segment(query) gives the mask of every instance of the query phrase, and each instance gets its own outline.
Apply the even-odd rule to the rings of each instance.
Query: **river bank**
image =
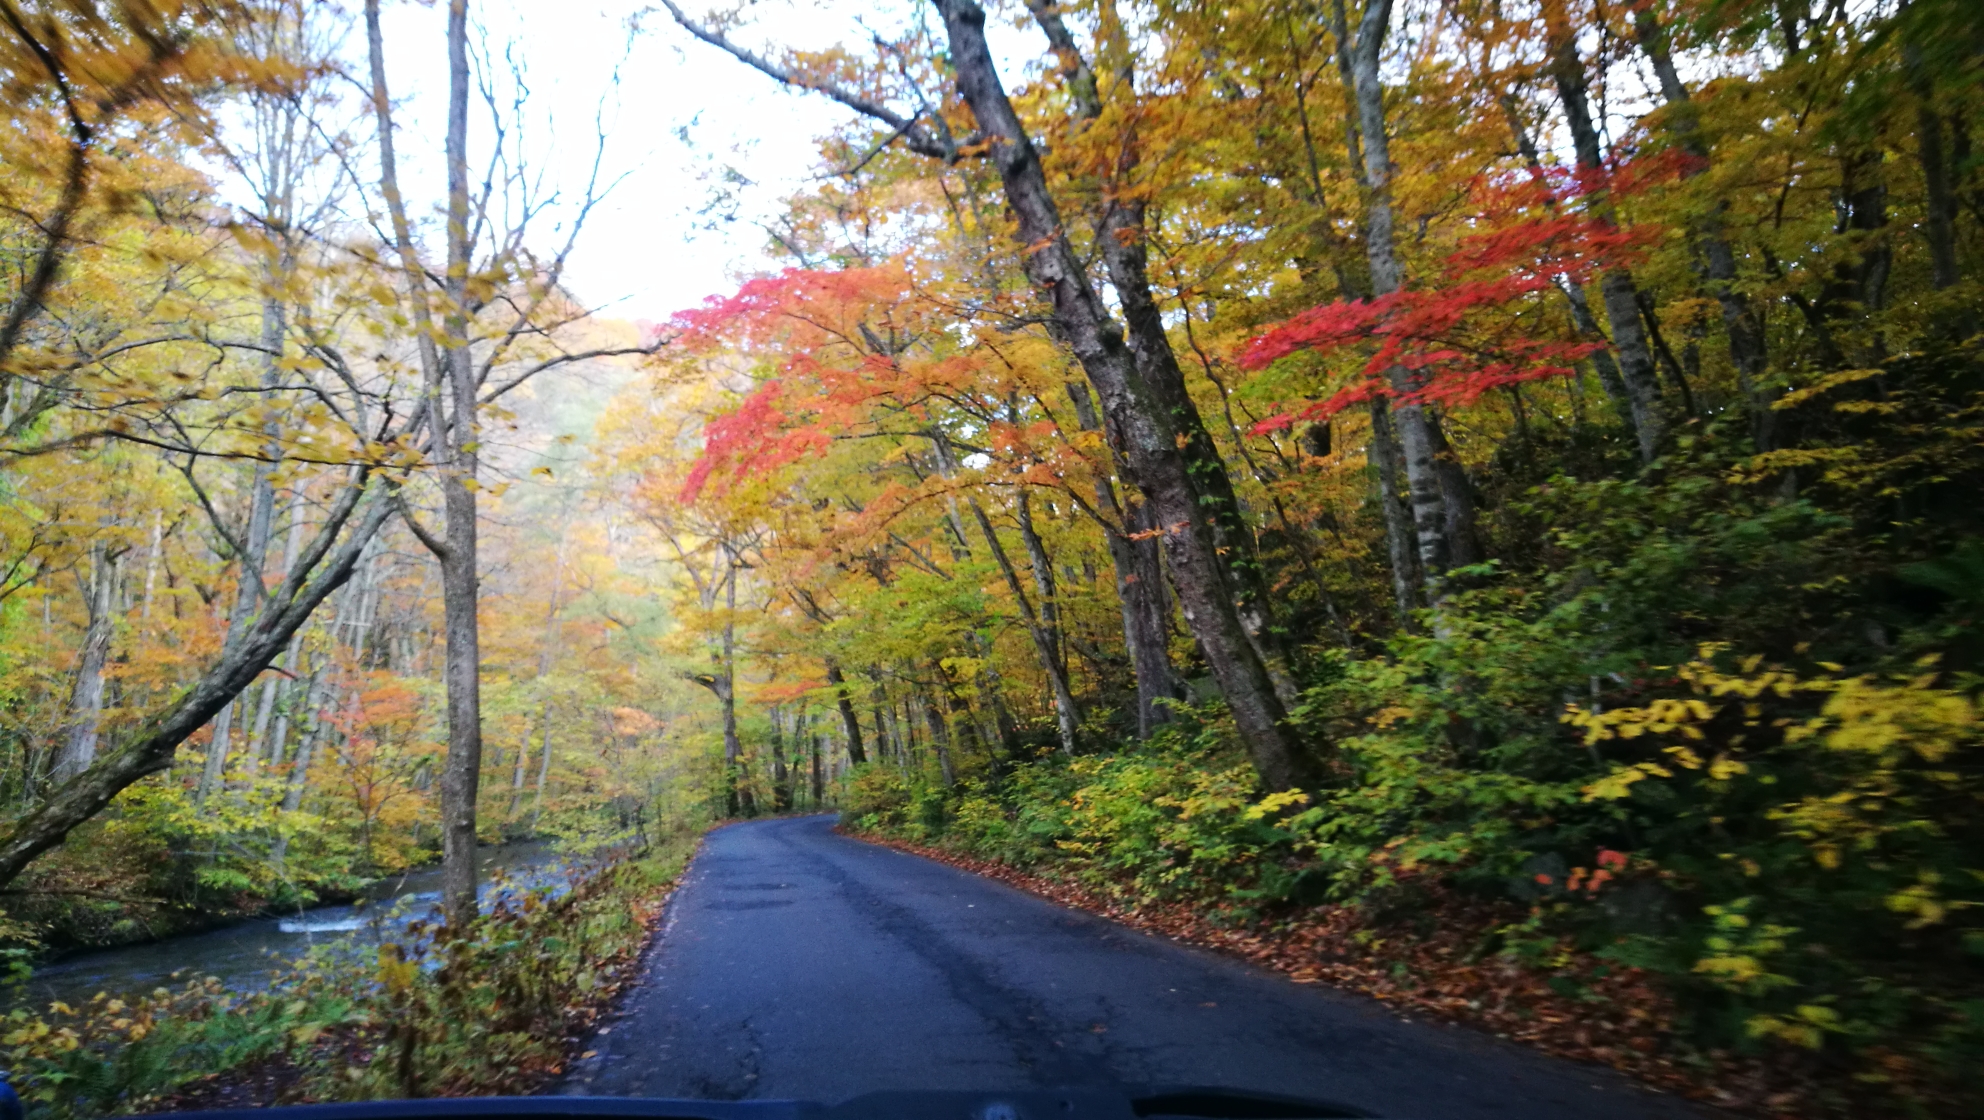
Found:
[[[356,938],[373,945],[427,912],[439,898],[440,867],[430,864],[377,880],[363,888],[311,906],[221,916],[201,927],[108,945],[79,945],[53,953],[35,966],[31,977],[0,996],[0,1009],[44,1008],[56,1001],[77,1007],[100,992],[119,997],[177,986],[192,976],[212,976],[231,990],[259,990],[314,947]],[[544,842],[533,841],[486,847],[482,861],[489,874],[482,893],[561,880],[573,865]]]
[[[516,874],[495,884],[480,918],[456,935],[446,935],[427,922],[417,894],[393,925],[370,925],[383,936],[360,952],[312,951],[289,968],[268,967],[266,984],[230,988],[215,978],[181,980],[180,986],[126,999],[105,996],[40,1012],[18,1008],[6,1015],[0,1057],[38,1114],[59,1120],[165,1109],[522,1091],[561,1071],[593,1020],[625,983],[698,836],[685,832],[615,862],[578,867],[562,882]],[[361,938],[360,930],[316,931]]]

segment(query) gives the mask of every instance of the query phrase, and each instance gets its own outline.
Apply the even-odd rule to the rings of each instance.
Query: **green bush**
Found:
[[[1498,512],[1537,540],[1532,556],[1455,573],[1455,590],[1418,631],[1394,636],[1380,656],[1325,653],[1295,718],[1330,746],[1322,788],[1264,797],[1216,710],[1192,711],[1151,741],[1100,755],[1018,764],[999,780],[964,784],[933,814],[920,788],[898,780],[896,805],[870,823],[1104,889],[1131,904],[1189,901],[1227,920],[1289,919],[1316,902],[1351,908],[1372,928],[1445,898],[1508,917],[1484,946],[1518,961],[1546,961],[1568,948],[1657,973],[1677,1008],[1680,1052],[1734,1051],[1840,1073],[1834,1082],[1916,1105],[1977,1098],[1970,1072],[1984,1065],[1984,687],[1977,662],[1984,548],[1918,523],[1916,548],[1949,547],[1928,559],[1867,558],[1854,502],[1789,497],[1748,484],[1745,461],[1715,462],[1696,447],[1665,482],[1550,480]]]

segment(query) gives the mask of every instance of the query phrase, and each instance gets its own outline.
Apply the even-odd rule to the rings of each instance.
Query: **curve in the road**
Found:
[[[1155,1083],[1213,1085],[1341,1101],[1390,1117],[1669,1120],[1702,1115],[1679,1100],[1639,1089],[1610,1071],[1560,1061],[1463,1029],[1405,1020],[1371,999],[1306,985],[1116,925],[947,866],[837,835],[828,816],[729,825],[710,834],[673,899],[664,932],[645,959],[642,982],[559,1089],[564,1093],[709,1099],[790,1098],[836,1101],[874,1090],[1066,1088]]]

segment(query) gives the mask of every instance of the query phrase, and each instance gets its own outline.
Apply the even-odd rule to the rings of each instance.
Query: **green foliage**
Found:
[[[687,844],[667,856],[612,864],[574,884],[566,894],[555,896],[544,890],[516,892],[498,883],[495,890],[508,894],[462,936],[414,926],[407,944],[381,946],[370,978],[346,974],[353,1000],[369,997],[372,1012],[360,1037],[373,1058],[368,1064],[319,1072],[319,1095],[347,1099],[487,1094],[515,1085],[519,1078],[549,1072],[562,1061],[572,1019],[609,979],[607,969],[624,961],[645,942],[644,909],[679,872]]]
[[[232,993],[212,979],[192,981],[176,993],[164,988],[125,1000],[101,995],[79,1009],[57,1003],[44,1015],[18,1008],[5,1019],[0,1044],[5,1046],[15,1086],[27,1104],[41,1114],[60,1117],[101,1115],[125,1110],[215,1072],[221,1073],[287,1049],[295,1042],[314,1037],[329,1022],[347,1021],[354,1012],[325,990],[319,976],[297,977],[267,993]]]
[[[1870,557],[1858,494],[1817,484],[1797,498],[1759,487],[1705,435],[1674,459],[1668,474],[1636,480],[1553,478],[1503,506],[1500,516],[1534,534],[1530,552],[1455,574],[1459,589],[1376,658],[1328,652],[1296,718],[1334,744],[1333,780],[1320,789],[1263,797],[1213,712],[1200,712],[1146,743],[1108,755],[1019,765],[1001,780],[963,785],[947,799],[941,843],[1106,889],[1132,905],[1188,901],[1238,919],[1291,919],[1313,904],[1350,908],[1374,925],[1423,905],[1432,882],[1508,914],[1494,945],[1510,959],[1543,968],[1567,945],[1658,974],[1677,1007],[1676,1046],[1685,1051],[1817,1056],[1899,1101],[1965,1100],[1964,1076],[1984,1061],[1984,736],[1974,640],[1976,543],[1961,518],[1915,521],[1907,549]],[[902,811],[875,810],[874,824],[906,834]],[[894,805],[913,803],[915,789],[897,780]]]
[[[100,1116],[141,1109],[210,1074],[225,1074],[260,1061],[281,1060],[296,1070],[291,1095],[304,1099],[347,1100],[502,1091],[531,1084],[562,1061],[569,1030],[647,937],[645,921],[694,848],[694,838],[682,834],[641,858],[608,863],[559,894],[547,888],[521,890],[495,885],[502,899],[461,934],[414,922],[404,943],[382,945],[374,957],[337,944],[319,948],[258,993],[233,992],[210,979],[121,999],[102,994],[80,1009],[57,1003],[43,1014],[17,1009],[0,1023],[0,1043],[17,1089],[41,1115],[60,1118]]]

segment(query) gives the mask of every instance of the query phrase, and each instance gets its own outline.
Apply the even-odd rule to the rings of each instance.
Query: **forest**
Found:
[[[830,809],[850,832],[1021,881],[1070,902],[1633,1075],[1747,1115],[1971,1115],[1984,1051],[1984,511],[1984,156],[1984,26],[1967,0],[1022,0],[935,0],[876,13],[866,41],[799,42],[767,5],[703,12],[669,0],[628,23],[629,65],[720,64],[726,82],[832,106],[809,179],[752,232],[765,256],[699,305],[636,324],[587,305],[566,270],[610,184],[603,124],[580,193],[552,197],[522,119],[531,78],[477,35],[480,6],[453,0],[418,44],[387,34],[380,0],[0,0],[0,219],[6,251],[0,373],[0,935],[22,971],[51,949],[111,943],[351,894],[386,873],[439,862],[449,959],[508,969],[467,931],[551,912],[477,918],[478,845],[530,838],[637,859],[596,889],[654,899],[659,865],[710,821]],[[16,1010],[4,1045],[54,1071],[43,1098],[77,1116],[118,1110],[178,1082],[133,1071],[130,1017],[63,1044],[51,1020]],[[252,1051],[303,1062],[322,1031],[355,1031],[378,1056],[417,1047],[345,980],[311,972]],[[457,997],[382,960],[383,991],[434,1012],[426,1090],[479,1088]],[[388,52],[447,59],[445,121],[398,119]],[[419,1091],[409,1056],[397,1070],[312,1092]],[[146,1013],[212,1024],[215,997],[186,994]]]

